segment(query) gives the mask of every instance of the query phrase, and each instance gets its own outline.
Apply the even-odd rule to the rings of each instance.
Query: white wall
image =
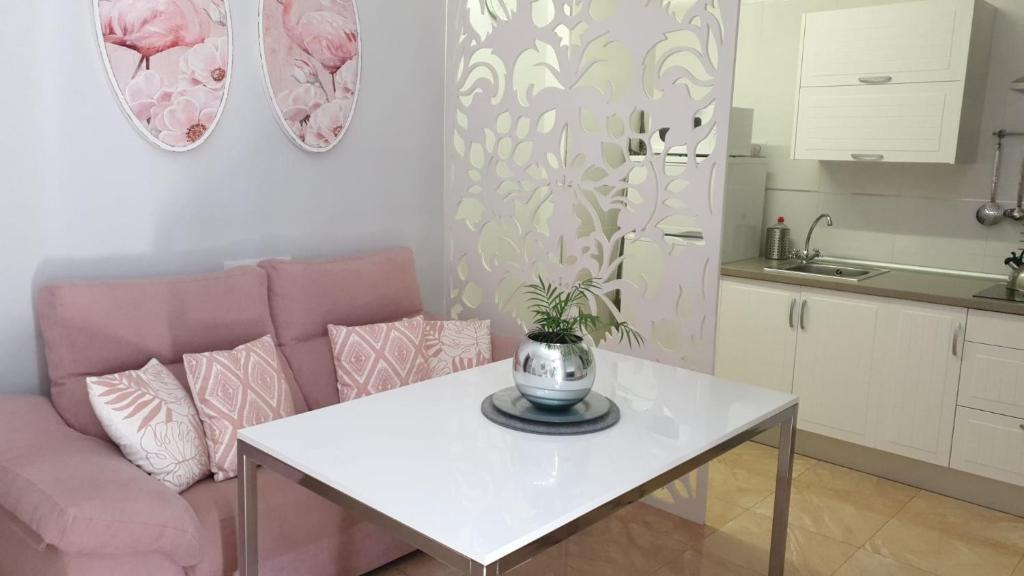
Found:
[[[974,211],[989,195],[994,138],[986,136],[997,129],[1024,130],[1024,95],[1009,91],[1010,81],[1024,74],[1024,0],[988,0],[998,10],[992,41],[992,49],[979,146],[975,163],[959,165],[889,164],[801,161],[789,160],[796,89],[801,14],[805,12],[888,3],[893,0],[743,0],[741,13],[735,99],[734,105],[755,108],[754,141],[765,143],[769,164],[766,222],[784,214],[800,243],[811,220],[821,212],[831,212],[837,225],[831,229],[820,229],[815,243],[828,255],[974,271],[1005,272],[1002,261],[1012,248],[1024,245],[1023,226],[1008,222],[986,229],[975,222]],[[1000,197],[1008,206],[1015,198],[1024,151],[1024,139],[1006,140]]]
[[[440,312],[443,297],[442,182],[443,7],[441,1],[360,2],[364,44],[362,90],[353,123],[343,142],[329,154],[315,155],[299,151],[279,129],[266,98],[259,69],[256,0],[234,0],[235,68],[228,104],[216,132],[196,151],[178,155],[159,150],[139,136],[117,107],[103,70],[93,30],[91,1],[0,2],[0,42],[5,70],[0,93],[0,198],[0,242],[5,254],[0,280],[0,393],[46,391],[32,306],[34,287],[54,280],[120,277],[219,270],[224,261],[277,255],[312,256],[339,254],[395,244],[414,247],[427,308]]]

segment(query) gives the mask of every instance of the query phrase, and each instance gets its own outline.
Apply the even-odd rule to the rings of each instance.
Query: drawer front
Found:
[[[1024,316],[997,313],[975,310],[971,310],[969,314],[967,333],[967,341],[1024,350]]]
[[[961,378],[958,401],[959,405],[1024,419],[1024,350],[1019,350],[968,342],[965,349],[963,373]]]
[[[955,162],[963,86],[962,81],[945,83],[812,88],[800,89],[793,156],[797,159],[893,161],[898,162]]]
[[[957,411],[956,422],[950,466],[956,469],[1018,485],[1024,486],[1024,420],[961,407]]]
[[[961,80],[965,78],[974,2],[968,0],[927,0],[878,6],[808,13],[805,18],[803,57],[801,69],[801,86],[854,85],[873,82],[900,83],[947,81]]]

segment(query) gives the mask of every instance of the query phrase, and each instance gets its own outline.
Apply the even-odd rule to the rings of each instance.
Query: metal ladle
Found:
[[[1008,209],[1004,212],[1004,216],[1012,220],[1019,222],[1024,220],[1024,160],[1022,160],[1021,175],[1021,179],[1018,188],[1017,203],[1015,207]]]
[[[976,214],[976,217],[979,223],[986,226],[994,225],[1000,221],[1004,214],[1004,212],[1000,205],[996,202],[1001,164],[1001,155],[1003,140],[1006,135],[1005,130],[1000,130],[995,133],[997,139],[990,201],[979,208]]]

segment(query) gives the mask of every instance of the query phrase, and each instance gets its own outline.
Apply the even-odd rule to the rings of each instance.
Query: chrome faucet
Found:
[[[805,263],[808,263],[821,256],[820,250],[816,249],[811,250],[811,239],[817,225],[824,219],[829,227],[833,227],[833,221],[831,215],[824,213],[817,217],[810,227],[806,238],[804,250],[795,252],[795,257]]]

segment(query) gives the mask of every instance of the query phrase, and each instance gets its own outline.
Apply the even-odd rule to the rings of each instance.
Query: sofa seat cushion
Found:
[[[317,261],[270,260],[259,263],[268,275],[270,309],[279,343],[295,374],[297,382],[311,410],[339,403],[337,381],[327,329],[327,325],[357,326],[393,321],[422,314],[422,302],[415,267],[413,252],[406,248],[394,248],[361,256]]]
[[[180,362],[184,354],[231,348],[274,332],[267,295],[267,274],[258,267],[243,267],[211,275],[124,281],[58,284],[41,287],[37,300],[38,315],[45,348],[54,406],[67,423],[76,430],[103,439],[108,438],[90,406],[84,377],[105,375],[138,368],[154,357],[166,365]]]
[[[393,538],[376,526],[361,520],[310,491],[265,468],[258,471],[258,533],[261,576],[354,576],[371,571],[412,551],[411,547]],[[182,495],[194,509],[201,523],[204,547],[203,557],[199,564],[188,569],[190,576],[221,576],[233,573],[237,568],[236,534],[237,479],[217,483],[209,479],[194,485]]]
[[[7,396],[0,406],[0,506],[39,537],[37,548],[50,546],[71,554],[107,555],[158,554],[179,566],[195,565],[201,557],[200,526],[197,517],[183,498],[126,460],[117,448],[109,443],[73,431],[62,421],[46,398]]]

